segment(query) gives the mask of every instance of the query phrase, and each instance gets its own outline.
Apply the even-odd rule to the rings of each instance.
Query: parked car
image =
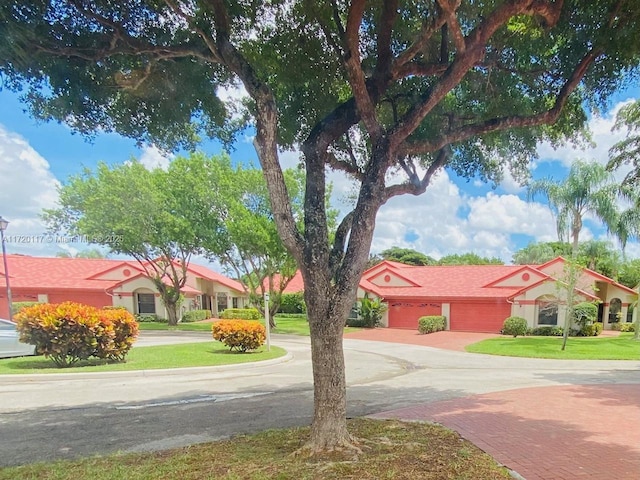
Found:
[[[36,346],[20,342],[15,322],[4,319],[0,319],[0,358],[23,356],[35,355],[35,347]]]

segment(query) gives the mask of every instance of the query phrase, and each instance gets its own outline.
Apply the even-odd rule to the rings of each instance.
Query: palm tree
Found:
[[[635,186],[625,182],[620,189],[621,194],[628,203],[628,207],[621,212],[615,225],[613,232],[619,240],[622,246],[624,255],[624,249],[628,241],[633,238],[640,239],[640,195],[636,190]],[[640,341],[640,315],[638,314],[639,306],[638,300],[635,301],[633,317],[635,334],[634,335],[635,340]],[[639,290],[640,296],[640,286],[636,286]]]
[[[576,161],[572,166],[566,179],[560,183],[550,178],[543,179],[532,182],[528,188],[529,201],[539,194],[545,196],[556,219],[557,232],[560,241],[570,241],[572,246],[572,256],[577,256],[580,233],[582,229],[584,216],[589,213],[599,218],[611,232],[615,232],[618,219],[617,200],[619,196],[619,187],[604,166],[594,162]]]
[[[573,306],[579,271],[576,260],[578,256],[579,238],[583,225],[583,219],[586,214],[592,214],[601,220],[610,232],[616,233],[619,229],[620,219],[616,202],[620,194],[619,187],[614,181],[611,173],[607,171],[603,165],[593,162],[575,161],[572,166],[566,179],[560,183],[550,178],[535,181],[530,184],[528,190],[528,197],[530,201],[538,194],[545,196],[555,217],[558,236],[560,241],[571,241],[572,249],[571,259],[568,263],[568,269],[566,283],[566,296],[567,306],[565,318],[562,350],[566,349],[566,344],[573,317]]]

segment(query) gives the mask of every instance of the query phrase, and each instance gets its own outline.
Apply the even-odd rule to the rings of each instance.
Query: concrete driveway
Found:
[[[640,361],[564,361],[484,356],[425,346],[346,338],[344,342],[347,371],[349,415],[381,414],[392,417],[435,420],[454,428],[530,480],[537,478],[559,479],[560,464],[568,458],[577,458],[580,465],[589,466],[590,478],[636,478],[640,442],[635,442],[631,429],[638,413],[640,381]],[[286,362],[163,372],[122,372],[109,374],[16,376],[0,376],[0,465],[123,450],[143,451],[206,441],[236,433],[308,423],[312,405],[312,381],[308,337],[274,336],[273,343],[287,349],[292,356]],[[599,472],[610,469],[613,462],[619,466],[615,477],[599,477]],[[575,414],[580,426],[564,420],[576,409],[586,414]],[[585,445],[600,446],[605,455],[594,455]],[[608,430],[588,418],[606,419]],[[565,419],[560,422],[549,416],[555,413]],[[517,456],[521,451],[532,452],[528,457]],[[558,407],[566,403],[568,411]],[[105,439],[105,442],[84,439]]]

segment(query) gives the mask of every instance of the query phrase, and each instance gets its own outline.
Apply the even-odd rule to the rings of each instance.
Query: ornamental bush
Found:
[[[519,335],[523,336],[527,334],[528,328],[527,322],[524,318],[516,316],[512,316],[507,318],[504,322],[501,332],[504,335],[511,335],[515,338]]]
[[[223,319],[232,319],[255,320],[259,320],[261,317],[260,313],[257,309],[253,308],[244,309],[236,308],[228,308],[221,313],[220,316]]]
[[[65,302],[60,304],[39,304],[22,309],[15,317],[21,341],[37,346],[35,351],[51,359],[58,367],[67,367],[79,361],[94,357],[115,361],[124,359],[131,347],[138,333],[138,326],[133,316],[125,310],[106,310],[72,302]]]
[[[635,324],[633,323],[628,322],[626,323],[615,323],[611,325],[612,329],[613,330],[623,332],[634,332],[635,330]]]
[[[230,348],[231,351],[237,351],[244,352],[257,349],[264,344],[266,337],[265,327],[260,323],[255,321],[237,320],[221,320],[212,324],[212,334],[214,339],[220,341]]]
[[[581,327],[576,336],[586,336],[584,337],[593,336],[598,336],[602,332],[603,328],[603,324],[599,322],[589,324]]]
[[[418,329],[420,334],[426,334],[445,330],[446,326],[446,317],[442,316],[425,316],[419,318],[418,323]]]
[[[193,310],[185,312],[182,317],[181,322],[186,323],[194,322],[198,321],[205,320],[212,317],[211,310],[202,309],[200,310]]]
[[[151,323],[168,323],[168,320],[159,316],[155,314],[135,314],[135,318],[137,322],[142,323],[148,322]]]
[[[573,308],[573,314],[575,323],[581,326],[585,326],[596,322],[598,314],[598,306],[591,302],[583,302],[576,304]]]

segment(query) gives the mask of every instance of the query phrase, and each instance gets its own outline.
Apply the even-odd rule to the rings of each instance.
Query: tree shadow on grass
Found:
[[[120,361],[101,359],[94,359],[82,360],[64,367],[58,366],[54,361],[41,356],[36,357],[26,357],[17,359],[13,358],[2,365],[9,370],[22,371],[32,371],[36,370],[49,371],[55,370],[61,373],[76,371],[84,367],[89,367],[124,363]]]

